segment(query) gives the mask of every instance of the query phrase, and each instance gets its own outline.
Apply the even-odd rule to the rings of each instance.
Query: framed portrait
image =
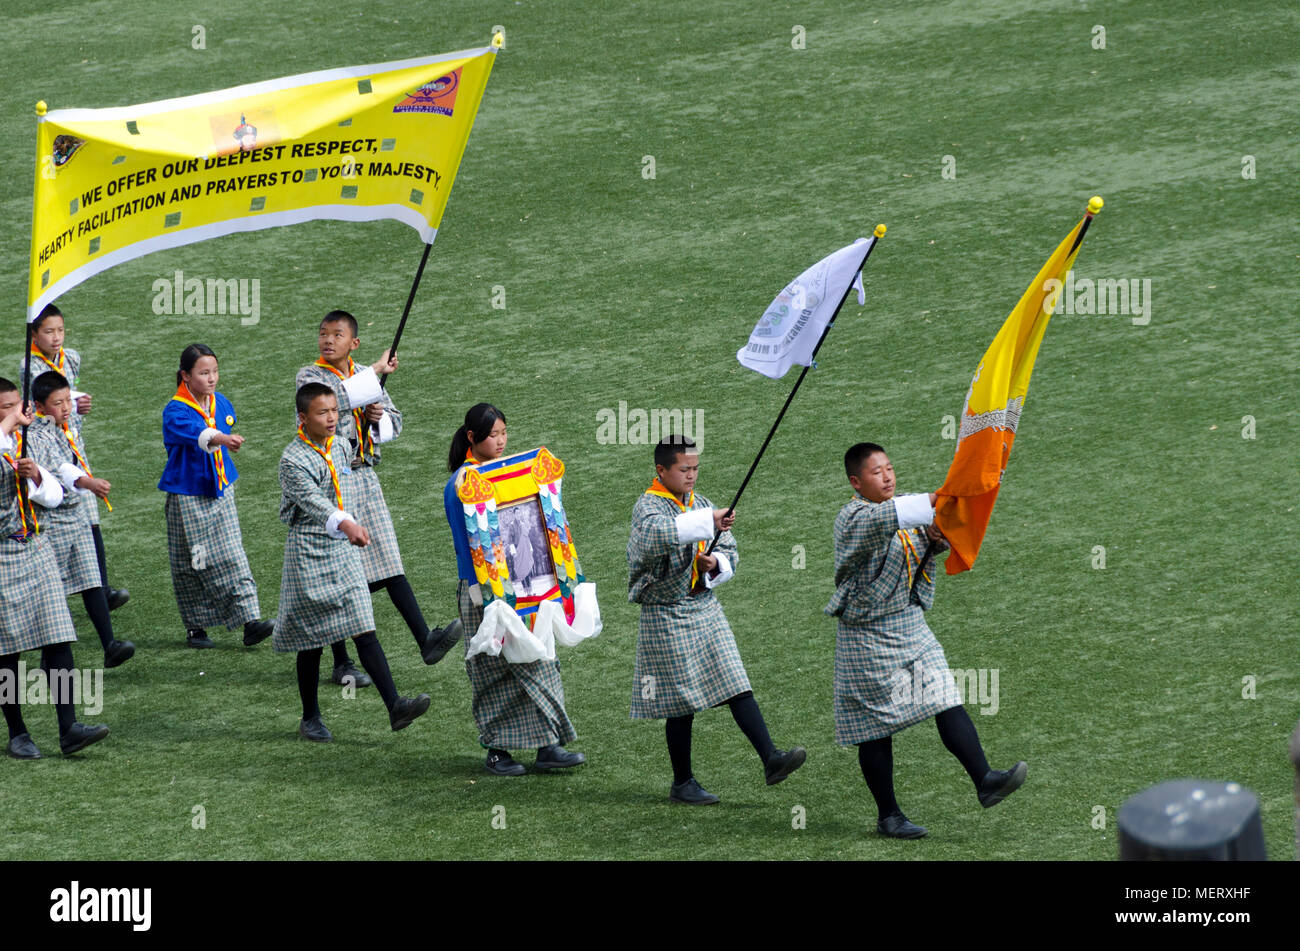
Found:
[[[504,600],[531,629],[540,603],[556,601],[571,624],[574,618],[574,591],[586,581],[578,561],[562,495],[563,463],[542,447],[464,468],[457,484],[457,495],[462,504],[474,567],[485,608],[494,600]]]

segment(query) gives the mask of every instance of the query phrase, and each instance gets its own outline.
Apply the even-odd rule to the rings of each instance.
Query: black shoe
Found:
[[[199,649],[204,649],[215,648],[216,644],[207,635],[205,629],[188,629],[186,641],[188,647]]]
[[[498,776],[519,776],[526,774],[526,768],[515,760],[507,753],[489,753],[484,765],[485,771]]]
[[[356,688],[370,687],[374,681],[364,672],[358,669],[350,660],[333,667],[331,679],[334,684],[345,686],[350,683]]]
[[[464,630],[462,623],[458,617],[441,630],[431,630],[426,637],[421,652],[425,665],[433,665],[439,662],[453,646],[461,640]]]
[[[886,837],[904,839],[918,839],[927,836],[929,832],[926,828],[913,823],[900,812],[896,812],[878,821],[877,830],[879,834]]]
[[[805,762],[806,758],[806,750],[801,747],[796,747],[788,752],[775,750],[765,765],[766,784],[770,786],[780,783]]]
[[[319,715],[308,719],[300,720],[299,732],[302,737],[315,742],[330,742],[334,739],[332,734],[323,723],[322,719]]]
[[[720,803],[719,797],[703,789],[693,776],[688,780],[679,784],[672,785],[669,798],[671,802],[693,805],[708,805]]]
[[[103,739],[109,735],[109,728],[105,725],[88,726],[75,721],[71,728],[60,737],[60,747],[63,754],[68,755],[75,753]]]
[[[978,791],[978,798],[983,808],[990,808],[1001,802],[1022,785],[1027,775],[1027,762],[1019,761],[1010,770],[1004,771],[990,770],[981,782]]]
[[[7,755],[16,759],[40,759],[42,755],[28,733],[22,733],[10,739],[7,748]]]
[[[258,619],[245,623],[244,628],[243,644],[247,647],[254,646],[272,635],[274,630],[274,621]]]
[[[105,669],[110,669],[121,665],[134,656],[135,646],[131,641],[120,641],[113,639],[105,649]]]
[[[414,698],[399,697],[390,713],[390,722],[393,731],[398,731],[403,729],[427,711],[430,705],[430,696],[423,693]]]
[[[556,769],[574,767],[587,762],[584,753],[567,751],[560,744],[553,744],[539,749],[534,767],[541,772]]]
[[[107,598],[108,608],[110,612],[126,604],[129,600],[130,595],[128,589],[116,589],[109,587],[106,592]]]

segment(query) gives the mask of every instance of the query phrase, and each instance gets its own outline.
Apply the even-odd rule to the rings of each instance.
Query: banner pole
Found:
[[[26,325],[26,344],[24,358],[24,365],[22,395],[22,409],[27,412],[30,394],[31,372],[32,322],[28,321]],[[28,428],[25,423],[22,428],[22,443],[20,458],[26,457],[28,448],[27,433]],[[20,494],[26,491],[20,479]]]
[[[390,356],[395,356],[405,326],[432,247],[432,243],[426,243],[409,293],[403,313],[392,344],[389,350]],[[387,373],[381,379],[381,388],[386,386]]]
[[[850,282],[835,309],[812,352],[809,363],[802,370],[759,450],[726,513],[728,515],[732,514],[791,403],[835,322],[842,307],[853,289],[854,283]],[[876,240],[870,243],[855,275],[862,270],[872,251],[885,232],[885,225],[878,225],[873,233]],[[716,530],[714,537],[705,554],[711,554],[720,539],[721,530]]]

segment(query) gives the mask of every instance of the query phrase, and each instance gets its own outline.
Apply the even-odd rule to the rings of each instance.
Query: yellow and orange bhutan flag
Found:
[[[1058,246],[1021,297],[982,358],[966,396],[955,455],[943,486],[938,491],[935,523],[953,547],[945,566],[949,576],[972,568],[984,537],[1015,437],[1036,356],[1065,278],[1073,263],[1091,218],[1103,207],[1099,196],[1089,201],[1087,214]]]

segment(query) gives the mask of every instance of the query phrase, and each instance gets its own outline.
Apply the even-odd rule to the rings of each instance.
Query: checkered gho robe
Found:
[[[824,612],[838,618],[834,671],[834,717],[836,742],[850,745],[891,735],[910,725],[962,704],[942,648],[925,621],[924,612],[933,605],[934,581],[926,579],[912,559],[912,587],[909,588],[907,551],[897,534],[899,526],[894,500],[875,504],[857,495],[840,510],[834,524],[836,592]],[[927,574],[934,580],[940,567],[933,556],[947,548],[945,541],[930,542],[922,529],[911,529],[910,536]]]
[[[0,461],[0,655],[7,655],[55,644],[76,641],[76,634],[68,609],[65,593],[59,580],[59,571],[48,545],[41,535],[31,536],[25,544],[8,537],[22,530],[15,473],[7,462]],[[39,522],[48,511],[37,504],[36,513]]]
[[[43,535],[59,568],[64,589],[67,596],[102,586],[88,511],[87,499],[94,499],[93,493],[64,486],[63,502],[54,509],[43,510],[40,519]],[[54,474],[64,462],[82,468],[61,427],[48,417],[40,417],[29,429],[30,454],[40,466]],[[77,448],[85,459],[85,449],[79,432],[70,426]]]
[[[61,373],[68,381],[72,390],[77,390],[82,360],[78,352],[65,346],[63,350],[64,358],[64,370],[60,371],[47,365],[45,361],[33,353],[31,357],[30,372],[33,381],[44,372],[48,372],[52,369]],[[23,385],[23,376],[26,363],[26,355],[20,355],[17,362],[17,372],[12,379],[21,392]],[[80,429],[85,418],[78,413],[74,400],[70,420],[72,428]]]
[[[345,539],[329,536],[325,524],[338,507],[328,466],[319,454],[298,437],[284,449],[279,466],[282,500],[279,518],[290,527],[285,549],[279,610],[272,641],[276,652],[293,652],[316,648],[375,630],[371,601],[359,550]],[[331,454],[339,477],[344,510],[355,517],[353,485],[343,441],[335,438]]]
[[[350,464],[355,482],[355,510],[350,510],[371,535],[371,543],[360,551],[368,583],[405,574],[390,513],[375,469],[381,458],[379,443],[375,442],[371,453],[361,454],[357,438],[356,425],[342,380],[328,369],[313,364],[299,369],[295,383],[296,389],[309,382],[318,382],[331,386],[338,400],[339,416],[336,439],[344,441],[349,448]],[[380,404],[391,417],[395,439],[401,433],[402,417],[385,388]]]
[[[466,658],[466,669],[472,688],[472,710],[483,747],[502,749],[536,749],[553,744],[565,744],[576,738],[576,732],[567,715],[559,662],[542,660],[526,664],[508,663],[504,657],[477,654]],[[482,622],[483,609],[471,601],[468,582],[461,578],[458,589],[458,610],[465,632],[464,640],[467,653],[470,640]]]
[[[679,542],[675,519],[680,510],[670,499],[643,494],[634,506],[628,548],[629,600],[642,605],[635,659],[631,714],[632,718],[662,718],[682,716],[712,707],[751,689],[735,640],[721,607],[712,590],[690,591],[691,565],[697,551],[696,544]],[[723,532],[715,551],[724,554],[735,571],[738,564],[738,548],[731,532]],[[696,492],[692,509],[713,508],[709,500]]]

